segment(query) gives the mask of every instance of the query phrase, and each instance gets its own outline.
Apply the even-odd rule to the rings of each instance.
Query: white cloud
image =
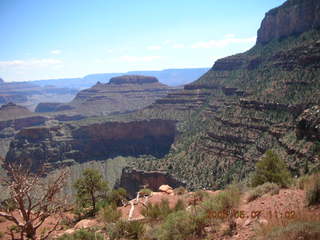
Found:
[[[127,62],[135,63],[138,62],[151,62],[153,61],[161,58],[161,56],[121,56],[119,59],[120,61]]]
[[[198,42],[192,45],[192,48],[210,48],[225,47],[228,45],[236,43],[255,43],[256,39],[256,37],[244,38],[237,38],[233,36],[230,35],[230,36],[224,39],[218,40],[212,40],[205,42]]]
[[[234,38],[235,36],[236,35],[231,33],[229,34],[224,35],[225,38]]]
[[[185,47],[185,45],[183,44],[175,44],[171,46],[173,47],[172,48],[180,49]]]
[[[164,43],[166,45],[173,43],[175,41],[169,40],[165,40]]]
[[[155,51],[153,50],[160,50],[161,48],[161,46],[157,45],[153,45],[155,46],[149,46],[148,45],[147,50]]]
[[[54,50],[53,49],[50,53],[54,55],[58,55],[62,53],[62,51],[58,49]]]
[[[45,58],[47,59],[38,59],[20,60],[4,61],[0,61],[0,67],[37,67],[53,65],[61,64],[62,62],[61,60],[57,59]]]

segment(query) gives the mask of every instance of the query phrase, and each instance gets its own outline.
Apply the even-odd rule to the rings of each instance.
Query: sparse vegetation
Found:
[[[143,223],[138,221],[130,221],[119,220],[119,221],[113,224],[108,225],[108,231],[107,229],[110,239],[110,240],[127,239],[136,240],[141,239],[141,238],[145,232],[145,228]]]
[[[306,197],[307,205],[311,205],[318,204],[320,203],[320,173],[318,173],[311,175],[308,183],[307,183],[305,187],[306,193]]]
[[[178,211],[183,210],[185,209],[185,205],[183,201],[182,200],[178,200],[173,208],[170,208],[169,203],[170,202],[166,199],[162,199],[159,203],[151,204],[153,203],[147,203],[147,205],[141,210],[141,214],[151,220],[162,220],[166,218],[170,213]]]
[[[281,159],[279,157],[276,153],[271,150],[268,150],[265,154],[265,155],[256,165],[256,169],[252,179],[252,186],[255,187],[259,185],[261,185],[267,182],[274,183],[278,184],[281,187],[288,187],[290,183],[291,178],[290,173],[287,168],[285,162]]]
[[[95,232],[88,231],[83,229],[81,229],[72,234],[65,234],[58,238],[57,240],[104,240],[104,236],[102,234]]]
[[[186,193],[187,191],[185,187],[179,186],[181,187],[179,187],[175,189],[174,190],[174,194],[177,195],[182,195]]]
[[[298,239],[311,240],[320,239],[320,222],[319,218],[312,213],[305,210],[295,212],[295,216],[291,219],[289,218],[273,218],[265,225],[261,225],[256,234],[256,238],[254,239],[261,240],[291,240]]]
[[[239,190],[234,186],[230,186],[230,187],[223,191],[222,191],[215,195],[210,197],[210,198],[202,203],[200,207],[204,213],[205,214],[210,215],[210,213],[215,212],[220,212],[227,211],[238,206],[240,199],[241,194]]]
[[[269,193],[272,195],[278,194],[280,190],[280,188],[277,184],[273,183],[266,182],[268,183],[265,183],[256,187],[248,192],[247,201],[249,202],[254,200],[264,195],[265,194]]]
[[[100,216],[104,222],[109,223],[115,222],[119,220],[121,217],[121,212],[117,207],[115,204],[110,204],[104,207],[104,208],[100,210]]]

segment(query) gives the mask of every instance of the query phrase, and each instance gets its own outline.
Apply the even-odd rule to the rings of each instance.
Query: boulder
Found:
[[[96,220],[92,219],[84,219],[80,221],[75,225],[74,229],[78,230],[79,229],[86,228],[90,228],[94,227],[98,225],[98,222]]]
[[[159,187],[159,191],[164,192],[168,194],[172,194],[173,192],[172,186],[171,188],[169,185],[162,185]]]

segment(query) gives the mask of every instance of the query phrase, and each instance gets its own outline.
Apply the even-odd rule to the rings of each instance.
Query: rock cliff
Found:
[[[22,128],[10,145],[10,148],[6,156],[6,162],[15,162],[19,161],[31,165],[32,169],[36,169],[44,163],[49,165],[53,170],[56,166],[67,165],[71,165],[75,163],[82,163],[94,160],[103,160],[120,156],[132,156],[137,157],[141,155],[151,155],[155,157],[161,157],[167,154],[174,139],[176,134],[175,125],[174,121],[156,120],[149,121],[121,122],[112,122],[98,123],[80,126],[68,124],[60,124],[53,126],[49,126],[26,128]]]
[[[279,39],[309,31],[309,30],[316,29],[320,27],[320,18],[319,14],[320,10],[320,2],[317,0],[289,0],[281,6],[273,9],[268,12],[262,22],[259,31],[258,29],[257,43],[265,44],[275,39]]]
[[[158,191],[160,186],[165,184],[170,186],[174,188],[181,186],[185,186],[185,184],[176,179],[167,173],[163,172],[155,171],[150,171],[150,172],[133,169],[127,168],[123,168],[120,180],[120,185],[117,187],[122,187],[128,190],[128,194],[130,195],[130,198],[134,198],[136,195],[136,193],[144,187],[148,188],[155,192]]]

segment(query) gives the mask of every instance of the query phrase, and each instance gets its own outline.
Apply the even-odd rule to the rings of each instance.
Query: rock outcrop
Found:
[[[125,76],[114,77],[110,79],[109,84],[142,84],[153,83],[157,83],[159,82],[157,78],[150,76],[132,75],[123,75]]]
[[[317,106],[313,106],[312,108],[307,109],[301,114],[297,120],[298,121],[297,123],[296,132],[298,139],[307,138],[308,140],[319,141],[320,141],[320,107],[318,104]]]
[[[144,187],[146,187],[154,191],[158,191],[160,186],[165,185],[169,185],[174,188],[181,186],[185,186],[186,184],[176,179],[168,173],[156,171],[144,171],[133,169],[128,168],[124,168],[121,177],[119,186],[125,188],[128,192],[131,198],[133,198],[137,195],[135,194]]]
[[[278,39],[283,38],[308,31],[314,29],[320,28],[320,18],[319,14],[320,10],[320,2],[317,0],[289,0],[281,6],[273,9],[268,12],[262,22],[259,31],[258,29],[257,43],[265,44],[269,42],[274,39]]]
[[[5,104],[0,107],[0,120],[5,120],[9,119],[18,118],[24,116],[32,115],[32,112],[26,108],[15,104],[11,102],[10,102],[6,104]]]

